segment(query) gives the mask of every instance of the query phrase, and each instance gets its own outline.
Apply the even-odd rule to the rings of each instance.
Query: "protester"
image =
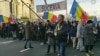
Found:
[[[77,29],[77,25],[76,21],[72,21],[71,27],[70,34],[72,40],[73,46],[73,50],[75,48],[76,44],[76,37]]]
[[[33,48],[31,44],[32,38],[31,34],[32,36],[31,31],[31,25],[30,21],[27,21],[26,25],[25,26],[25,34],[26,42],[24,46],[25,50],[27,48],[27,44],[29,41],[29,48]]]
[[[86,56],[90,56],[90,54],[94,54],[94,52],[92,52],[92,50],[94,46],[94,41],[95,39],[94,34],[97,34],[97,30],[95,29],[94,31],[93,26],[91,19],[90,21],[89,19],[85,27],[84,32],[84,40],[85,48]]]
[[[41,45],[45,44],[45,37],[46,31],[46,27],[44,22],[40,22],[39,25],[39,30],[40,34],[39,32],[40,37]]]
[[[81,20],[78,24],[77,29],[77,36],[78,40],[76,49],[80,51],[83,51],[84,50],[83,39],[84,27],[85,23],[82,21]]]
[[[24,35],[24,27],[23,23],[19,23],[18,27],[19,29],[19,33],[18,31],[19,35],[18,39],[19,37],[19,40],[22,40],[24,37],[23,33]]]
[[[96,41],[99,41],[100,39],[100,20],[97,24],[97,26],[98,32]]]
[[[56,53],[56,40],[54,34],[54,29],[53,25],[49,23],[48,25],[47,34],[46,34],[48,38],[47,45],[48,43],[47,54],[51,53],[50,52],[51,45],[52,47],[53,45],[54,53]]]
[[[18,38],[18,25],[15,21],[15,23],[11,24],[12,30],[12,35],[14,40]]]
[[[67,35],[68,29],[67,24],[68,23],[64,22],[64,15],[59,15],[58,17],[56,30],[57,34],[56,33],[54,34],[58,36],[56,36],[57,42],[58,52],[58,56],[65,56],[66,47],[67,39]]]

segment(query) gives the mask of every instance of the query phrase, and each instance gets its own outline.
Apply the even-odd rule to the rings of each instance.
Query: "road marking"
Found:
[[[26,48],[28,49],[24,49],[19,52],[24,52],[30,49],[31,48]]]
[[[4,42],[0,42],[0,45],[5,44],[11,43],[15,41],[6,41]]]

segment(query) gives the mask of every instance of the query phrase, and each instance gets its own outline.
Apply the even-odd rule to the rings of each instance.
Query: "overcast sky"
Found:
[[[92,4],[91,0],[76,0],[83,9],[85,11],[90,15],[93,15],[100,16],[100,0],[94,0],[97,2],[93,3]],[[68,14],[70,10],[73,2],[75,0],[67,0],[67,4],[68,12]],[[38,5],[46,4],[44,2],[44,0],[34,0],[35,2],[35,6]],[[47,2],[48,4],[57,2],[61,1],[65,1],[63,0],[47,0]],[[58,11],[54,13],[59,13],[57,14],[61,13],[64,13],[66,11],[62,10],[64,11]]]

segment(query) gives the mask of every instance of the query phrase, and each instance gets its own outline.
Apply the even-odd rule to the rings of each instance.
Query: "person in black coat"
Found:
[[[49,54],[51,46],[53,46],[54,52],[55,54],[56,52],[56,41],[54,33],[54,29],[53,24],[48,24],[48,27],[46,35],[48,35],[46,37],[48,38],[48,42],[47,40],[48,45],[47,50],[47,54]]]
[[[73,46],[74,49],[76,45],[76,39],[77,27],[77,23],[74,21],[73,20],[71,26],[70,35],[72,40]]]
[[[97,34],[97,29],[94,29],[93,26],[92,22],[93,24],[92,20],[88,20],[86,25],[84,29],[84,40],[85,48],[86,56],[90,56],[90,55],[95,53],[92,51],[95,43],[94,40],[95,42],[95,36],[93,35]]]
[[[55,34],[57,42],[58,52],[58,56],[65,56],[65,52],[66,48],[65,50],[67,42],[68,30],[69,30],[68,27],[67,23],[64,21],[64,15],[59,15],[57,21],[56,31]]]

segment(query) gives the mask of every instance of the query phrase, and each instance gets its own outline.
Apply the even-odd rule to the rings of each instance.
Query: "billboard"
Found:
[[[48,4],[48,10],[51,11],[63,10],[66,9],[65,5],[65,1],[63,1],[59,2],[50,4]],[[38,5],[37,4],[36,9],[38,13],[40,12],[42,12],[46,11],[46,6],[44,5]]]

